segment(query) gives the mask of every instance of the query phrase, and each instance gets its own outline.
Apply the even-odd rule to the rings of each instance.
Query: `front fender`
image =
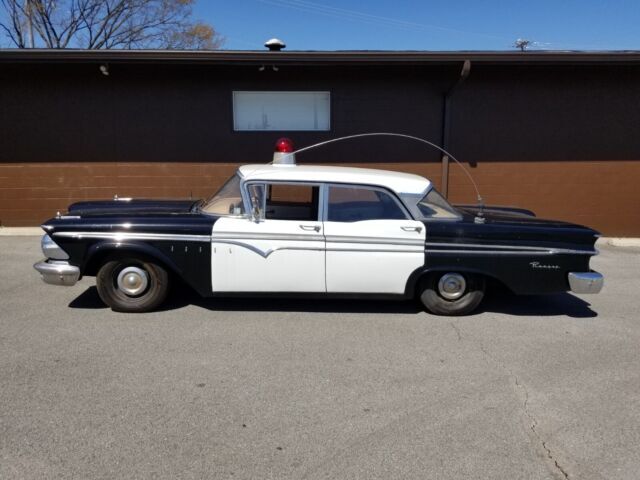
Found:
[[[165,266],[175,274],[182,275],[182,269],[170,258],[157,248],[153,246],[143,242],[130,241],[126,242],[102,241],[91,245],[87,252],[81,267],[81,271],[83,275],[95,275],[102,261],[111,254],[118,253],[133,253],[149,257],[157,261]]]

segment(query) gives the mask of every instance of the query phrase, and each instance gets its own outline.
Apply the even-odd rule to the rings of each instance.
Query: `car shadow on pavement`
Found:
[[[163,311],[170,311],[193,305],[212,311],[265,311],[349,313],[419,314],[424,312],[417,301],[397,301],[370,299],[330,299],[319,297],[312,298],[258,297],[216,298],[203,298],[187,286],[175,285],[166,301],[158,310]],[[517,296],[506,290],[494,292],[486,297],[484,301],[473,315],[478,315],[485,312],[522,316],[568,316],[574,318],[590,318],[598,316],[584,300],[567,293],[549,295]],[[85,309],[108,309],[98,296],[96,286],[91,286],[68,304],[70,308]]]
[[[487,296],[479,307],[476,313],[490,312],[521,316],[567,316],[573,318],[589,318],[598,317],[597,313],[590,308],[591,304],[569,293],[561,293],[541,295],[516,295],[505,289],[492,292]]]

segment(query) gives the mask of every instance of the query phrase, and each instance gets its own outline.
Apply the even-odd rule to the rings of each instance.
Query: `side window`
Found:
[[[310,185],[280,184],[267,184],[266,196],[265,219],[291,220],[318,221],[319,187]]]
[[[353,222],[367,220],[398,219],[407,219],[406,214],[396,200],[389,194],[384,191],[370,188],[353,187],[329,186],[328,211],[328,220],[338,222]]]

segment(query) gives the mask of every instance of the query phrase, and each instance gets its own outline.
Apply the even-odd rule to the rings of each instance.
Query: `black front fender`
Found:
[[[125,242],[117,242],[109,240],[95,243],[88,248],[81,270],[82,275],[95,275],[103,262],[108,256],[115,254],[127,254],[131,253],[145,256],[155,260],[165,266],[175,274],[182,275],[182,271],[176,263],[159,249],[144,242],[129,241]]]

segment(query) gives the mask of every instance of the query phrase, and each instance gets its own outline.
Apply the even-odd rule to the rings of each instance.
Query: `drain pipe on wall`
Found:
[[[451,99],[455,90],[469,77],[471,66],[470,60],[465,60],[462,67],[459,78],[455,84],[451,86],[444,96],[443,111],[443,123],[442,140],[441,145],[444,150],[449,150],[450,130],[450,109]],[[449,171],[449,156],[445,154],[442,158],[441,191],[442,195],[446,198],[448,198]]]

